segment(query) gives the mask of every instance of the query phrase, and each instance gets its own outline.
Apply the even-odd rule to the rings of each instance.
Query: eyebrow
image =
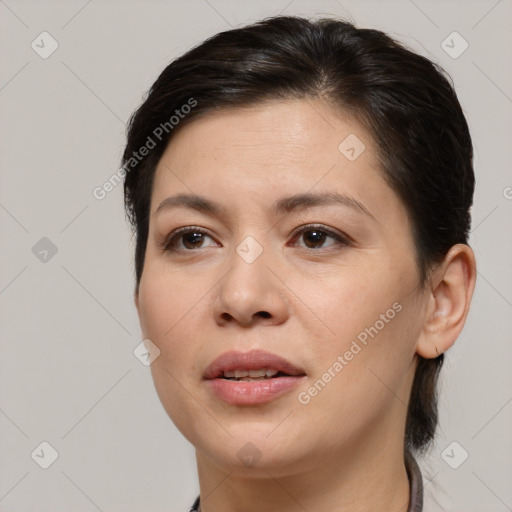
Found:
[[[364,214],[375,220],[375,216],[359,201],[352,197],[335,192],[307,193],[300,193],[279,198],[272,206],[273,213],[277,215],[319,206],[337,204],[345,206]],[[172,208],[181,207],[191,209],[218,217],[227,216],[226,209],[220,204],[206,198],[193,194],[188,194],[182,193],[177,195],[168,197],[161,202],[154,213],[155,216],[164,210]]]

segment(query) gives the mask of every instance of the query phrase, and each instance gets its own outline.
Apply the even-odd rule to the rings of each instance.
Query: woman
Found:
[[[453,345],[465,322],[475,283],[475,259],[467,242],[474,185],[471,135],[457,98],[442,70],[380,32],[329,19],[312,21],[296,17],[277,17],[216,35],[171,63],[159,76],[141,107],[131,117],[123,160],[126,209],[135,233],[136,303],[143,335],[154,359],[151,369],[157,393],[170,418],[195,448],[201,493],[191,509],[203,512],[254,511],[422,511],[423,480],[414,456],[427,450],[434,437],[437,420],[436,384],[444,353]]]

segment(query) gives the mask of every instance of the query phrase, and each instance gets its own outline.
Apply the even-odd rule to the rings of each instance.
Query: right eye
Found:
[[[162,249],[166,252],[189,252],[203,248],[203,244],[205,237],[211,238],[204,229],[196,227],[184,227],[172,232],[165,240],[162,244]]]

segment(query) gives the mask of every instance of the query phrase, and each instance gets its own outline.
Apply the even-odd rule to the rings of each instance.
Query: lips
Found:
[[[224,353],[213,361],[205,370],[203,376],[204,379],[226,378],[277,378],[283,376],[298,376],[305,375],[304,370],[294,365],[290,362],[279,356],[268,352],[258,350],[254,350],[246,353],[232,351]]]
[[[204,371],[203,378],[207,387],[215,396],[223,401],[233,405],[256,405],[272,401],[293,389],[306,377],[305,371],[279,356],[261,350],[254,350],[246,353],[236,352],[226,352],[213,361]]]

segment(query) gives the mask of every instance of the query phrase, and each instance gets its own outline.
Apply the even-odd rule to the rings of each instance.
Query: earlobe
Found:
[[[424,358],[435,358],[442,353],[447,351],[454,343],[461,332],[466,320],[476,280],[476,267],[474,254],[471,248],[464,244],[456,244],[450,250],[432,276],[430,296],[424,325],[415,351]]]

